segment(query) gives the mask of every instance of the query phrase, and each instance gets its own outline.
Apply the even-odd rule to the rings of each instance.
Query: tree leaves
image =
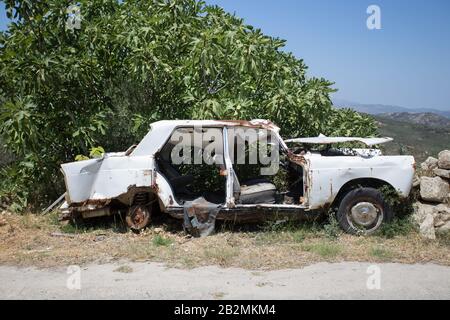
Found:
[[[67,30],[67,2],[61,1],[8,0],[5,7],[17,18],[7,31],[0,34],[0,133],[10,150],[14,152],[19,164],[27,157],[35,162],[33,168],[27,168],[28,188],[48,192],[60,192],[61,183],[56,183],[59,163],[73,160],[76,154],[87,154],[91,148],[101,145],[107,150],[122,150],[141,140],[151,122],[162,119],[270,119],[281,127],[282,135],[289,137],[316,135],[320,133],[364,136],[376,134],[372,121],[349,110],[339,111],[332,108],[329,94],[334,91],[332,82],[317,78],[307,79],[305,62],[282,50],[285,40],[270,37],[216,6],[208,6],[202,1],[190,0],[118,1],[114,0],[78,1],[82,18],[79,30]],[[30,170],[38,173],[35,178],[28,176]]]

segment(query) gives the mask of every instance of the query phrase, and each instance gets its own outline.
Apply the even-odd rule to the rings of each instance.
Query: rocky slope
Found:
[[[382,146],[384,153],[391,155],[406,154],[413,155],[418,163],[425,161],[430,156],[436,157],[441,150],[446,149],[450,146],[450,126],[445,128],[441,127],[432,127],[404,121],[400,121],[389,118],[378,116],[373,116],[379,128],[379,132],[381,136],[386,136],[394,138],[393,142]]]
[[[450,119],[446,117],[433,113],[422,113],[400,112],[392,112],[390,113],[384,113],[379,115],[379,117],[391,119],[393,120],[405,122],[417,124],[434,128],[450,128]]]

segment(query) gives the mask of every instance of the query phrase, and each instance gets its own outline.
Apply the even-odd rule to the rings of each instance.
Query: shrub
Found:
[[[388,238],[393,238],[396,236],[403,236],[408,234],[414,231],[415,229],[411,216],[405,216],[403,217],[396,217],[389,223],[384,223],[381,227],[377,234],[383,237]]]
[[[167,238],[164,237],[160,235],[156,235],[153,239],[152,242],[154,246],[168,246],[172,244],[174,242],[171,239]]]

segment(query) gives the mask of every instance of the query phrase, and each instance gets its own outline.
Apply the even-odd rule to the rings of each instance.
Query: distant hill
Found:
[[[435,128],[450,128],[450,118],[445,117],[434,113],[423,113],[401,112],[393,112],[389,113],[385,113],[378,115],[379,117],[386,118],[398,121],[413,123],[418,125],[427,126]]]
[[[450,118],[450,111],[446,111],[428,108],[419,108],[415,109],[392,105],[374,104],[363,104],[346,100],[340,99],[333,99],[333,104],[338,108],[350,108],[362,113],[377,115],[387,113],[432,113],[440,115],[445,117]]]
[[[450,149],[450,126],[442,127],[432,126],[414,122],[421,121],[422,117],[413,117],[409,122],[401,115],[401,121],[381,115],[372,115],[378,124],[380,135],[394,138],[394,141],[383,145],[382,148],[385,154],[391,155],[408,154],[413,155],[418,163],[423,162],[428,156],[432,156],[436,157],[439,152],[445,149]],[[428,123],[429,120],[424,120],[423,123]]]
[[[371,115],[376,121],[378,125],[380,135],[394,138],[394,142],[384,144],[382,147],[384,153],[390,155],[409,154],[414,156],[417,162],[421,162],[430,156],[436,157],[441,150],[450,149],[450,111],[446,111],[427,108],[412,109],[393,105],[371,104],[363,104],[341,99],[333,99],[334,106],[338,108],[350,108],[361,113]]]

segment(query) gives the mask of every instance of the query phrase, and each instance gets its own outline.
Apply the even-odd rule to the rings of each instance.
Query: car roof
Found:
[[[262,119],[249,120],[251,121],[243,120],[164,120],[152,123],[151,125],[153,129],[154,128],[169,126],[175,128],[175,127],[190,126],[218,126],[222,127],[229,126],[236,126],[255,127],[270,129],[279,130],[279,128],[270,121]]]
[[[252,121],[240,120],[164,120],[152,123],[149,133],[141,141],[131,154],[133,156],[141,156],[154,154],[160,150],[173,131],[178,127],[237,127],[241,126],[244,127],[266,129],[275,131],[278,133],[280,129],[269,120],[257,119]]]

